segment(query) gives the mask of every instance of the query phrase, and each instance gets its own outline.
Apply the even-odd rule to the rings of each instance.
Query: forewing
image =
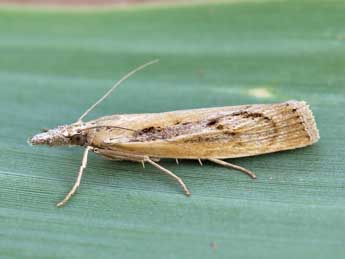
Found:
[[[303,102],[292,101],[284,103],[265,105],[257,105],[237,106],[218,108],[194,110],[158,114],[163,117],[150,118],[147,124],[129,137],[124,139],[114,138],[108,138],[105,142],[116,147],[158,157],[197,158],[205,158],[209,157],[226,158],[255,155],[300,147],[312,144],[319,138],[314,119],[308,106]]]

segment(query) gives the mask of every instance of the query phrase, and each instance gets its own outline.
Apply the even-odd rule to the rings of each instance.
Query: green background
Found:
[[[344,112],[345,102],[345,5],[343,1],[252,1],[246,2],[181,6],[159,6],[87,11],[2,8],[0,14],[0,254],[4,258],[34,257],[142,258],[345,258],[345,170]],[[248,158],[233,159],[232,162],[251,169],[259,176],[255,181],[240,173],[208,163],[201,168],[196,161],[182,161],[178,167],[171,159],[161,163],[180,176],[192,191],[192,197],[186,198],[176,183],[153,167],[127,162],[111,162],[92,154],[80,188],[69,204],[60,210],[54,206],[73,185],[82,154],[81,148],[30,147],[26,139],[44,128],[73,122],[122,75],[134,67],[154,58],[159,58],[160,62],[130,79],[90,115],[89,119],[116,113],[157,112],[189,108],[277,102],[293,99],[305,100],[310,104],[318,122],[321,139],[316,145],[302,149]]]

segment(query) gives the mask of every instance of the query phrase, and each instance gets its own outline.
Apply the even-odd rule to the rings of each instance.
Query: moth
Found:
[[[158,164],[159,160],[163,158],[179,159],[191,159],[198,160],[201,165],[203,160],[208,160],[217,164],[244,172],[252,178],[256,178],[255,174],[247,169],[222,160],[231,158],[253,156],[268,153],[304,147],[312,144],[318,141],[319,135],[315,120],[309,106],[303,101],[288,101],[283,103],[246,105],[195,109],[159,113],[139,114],[120,114],[102,117],[84,123],[83,118],[109,95],[117,87],[132,75],[148,66],[158,62],[158,60],[154,60],[138,67],[127,74],[117,82],[113,86],[107,93],[94,104],[73,124],[60,126],[36,135],[28,141],[33,145],[39,145],[60,146],[64,145],[81,146],[85,148],[81,164],[76,181],[63,200],[57,203],[58,207],[63,206],[76,191],[80,184],[83,172],[87,165],[88,155],[90,151],[112,160],[128,160],[144,164],[149,163],[175,179],[187,195],[192,194],[182,180],[172,172]]]

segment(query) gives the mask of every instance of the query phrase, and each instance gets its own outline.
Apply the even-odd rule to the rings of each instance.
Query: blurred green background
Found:
[[[273,1],[269,0],[181,6],[158,6],[95,10],[0,8],[0,254],[2,258],[68,258],[73,257],[96,258],[345,258],[345,182],[344,178],[345,78],[345,5],[343,1]],[[87,118],[91,119],[110,114],[155,112],[202,107],[278,102],[290,99],[306,100],[310,104],[318,122],[321,138],[320,142],[308,148],[230,161],[254,170],[258,177],[255,181],[240,173],[208,163],[201,167],[194,161],[181,161],[179,167],[171,159],[161,163],[180,176],[192,191],[192,197],[186,198],[176,183],[153,167],[127,162],[111,162],[92,154],[80,188],[68,205],[59,210],[54,204],[61,199],[74,183],[83,151],[79,148],[58,148],[32,147],[26,144],[26,139],[44,128],[73,122],[117,80],[131,68],[158,57],[161,62],[136,75],[124,84]]]

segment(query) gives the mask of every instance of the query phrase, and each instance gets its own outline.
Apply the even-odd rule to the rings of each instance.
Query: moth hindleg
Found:
[[[88,146],[87,146],[84,152],[82,161],[78,174],[76,181],[73,187],[72,188],[62,201],[61,201],[55,206],[60,207],[66,204],[67,202],[76,191],[80,184],[81,178],[83,174],[83,172],[87,165],[88,154],[92,147]]]
[[[145,156],[144,161],[149,163],[162,171],[167,174],[173,177],[177,181],[184,191],[187,196],[190,196],[191,194],[191,193],[182,180],[182,179],[173,173],[152,160],[148,157],[146,157]]]
[[[251,178],[256,179],[256,175],[254,173],[247,169],[240,166],[229,163],[219,159],[213,158],[208,158],[208,160],[217,164],[234,169],[243,172],[251,177]]]

